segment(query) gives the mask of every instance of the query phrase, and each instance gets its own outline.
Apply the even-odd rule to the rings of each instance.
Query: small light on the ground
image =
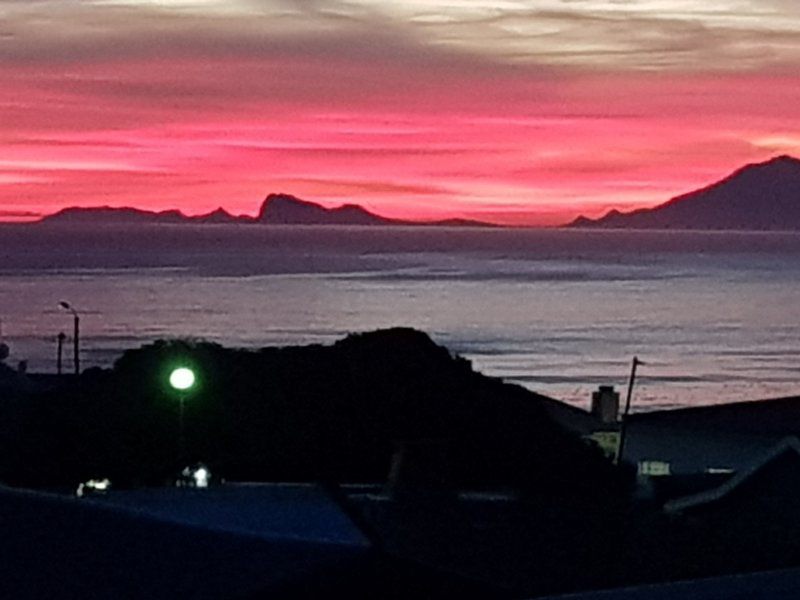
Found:
[[[195,487],[202,488],[208,487],[209,479],[209,473],[207,469],[201,467],[196,470],[193,475],[195,482]]]
[[[79,497],[90,494],[97,493],[103,493],[107,491],[111,488],[111,483],[109,479],[105,478],[103,479],[91,479],[80,484],[77,489],[76,494]]]

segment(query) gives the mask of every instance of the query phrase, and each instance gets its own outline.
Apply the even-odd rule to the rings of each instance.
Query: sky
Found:
[[[716,180],[742,165],[782,154],[800,155],[800,3],[795,0],[403,0],[0,0],[0,220],[29,220],[67,206],[132,206],[156,210],[175,208],[197,215],[222,207],[236,214],[255,214],[267,193],[288,193],[329,206],[355,202],[384,216],[415,219],[465,217],[518,225],[556,225],[580,215],[598,216],[613,207],[624,210],[653,205]]]

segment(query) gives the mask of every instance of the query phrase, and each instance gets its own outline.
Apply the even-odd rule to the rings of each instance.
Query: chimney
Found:
[[[616,423],[618,420],[620,400],[620,394],[614,390],[614,386],[599,386],[598,390],[592,393],[591,414],[604,423]]]

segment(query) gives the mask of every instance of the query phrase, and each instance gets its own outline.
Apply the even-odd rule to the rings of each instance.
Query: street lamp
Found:
[[[74,331],[73,336],[74,371],[76,376],[80,374],[80,357],[79,353],[80,327],[80,317],[78,313],[68,302],[60,301],[59,306],[64,309],[70,311],[73,316]]]
[[[184,367],[179,367],[172,370],[169,376],[169,383],[172,388],[178,392],[179,406],[179,458],[183,459],[185,452],[184,421],[184,407],[186,395],[191,388],[195,385],[196,379],[195,373],[190,368]]]
[[[62,375],[63,353],[63,346],[67,336],[64,332],[60,332],[57,337],[57,373],[60,377]]]

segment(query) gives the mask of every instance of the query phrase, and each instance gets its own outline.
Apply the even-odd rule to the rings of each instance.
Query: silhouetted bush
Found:
[[[475,373],[467,360],[453,356],[420,331],[398,328],[348,336],[334,345],[238,350],[200,341],[160,341],[125,353],[111,370],[92,370],[56,391],[28,399],[15,407],[14,427],[6,431],[4,445],[7,450],[0,463],[5,481],[34,486],[71,486],[90,477],[107,476],[124,486],[163,482],[178,470],[180,461],[202,460],[228,479],[273,480],[385,481],[397,442],[435,440],[446,449],[448,481],[459,487],[511,486],[533,496],[542,494],[577,497],[601,488],[609,498],[621,498],[624,486],[620,476],[598,453],[550,421],[531,392]],[[189,366],[198,374],[197,385],[185,395],[185,424],[187,456],[179,458],[178,429],[179,395],[167,384],[170,371],[177,366]]]

